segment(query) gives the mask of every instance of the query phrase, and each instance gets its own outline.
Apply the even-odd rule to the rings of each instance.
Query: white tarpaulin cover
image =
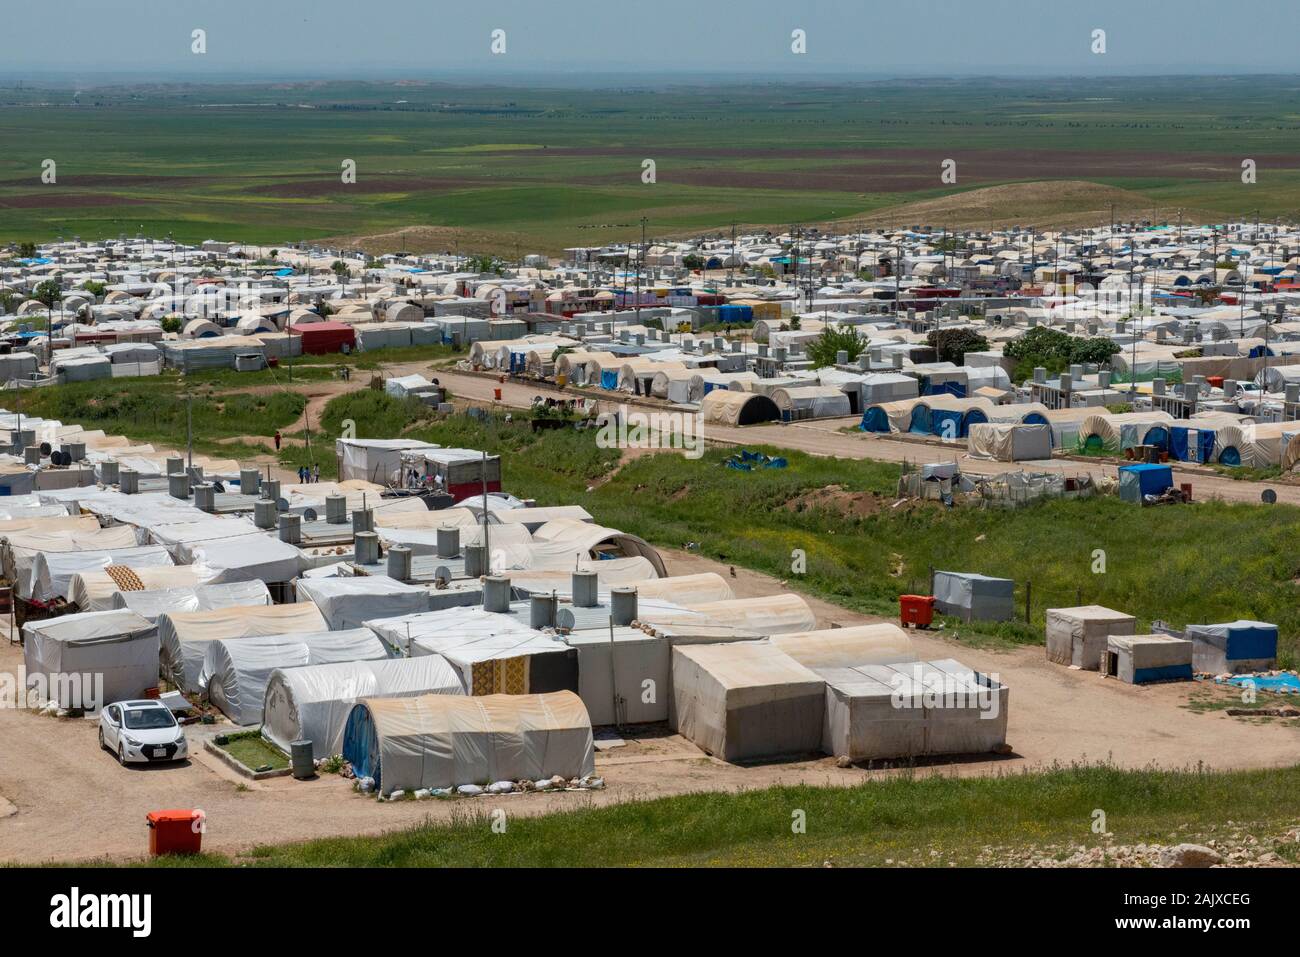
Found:
[[[108,528],[96,528],[92,530],[63,528],[46,531],[39,527],[9,533],[5,536],[4,569],[6,576],[17,585],[20,595],[32,594],[32,571],[37,554],[95,551],[138,547],[140,543],[138,530],[127,526],[115,526]]]
[[[267,683],[273,670],[321,664],[387,659],[387,651],[382,642],[368,629],[358,628],[341,631],[250,637],[230,641],[219,640],[208,643],[198,683],[208,694],[212,702],[236,724],[247,725],[261,723]]]
[[[1051,426],[1043,424],[977,423],[971,425],[968,432],[968,449],[970,457],[1006,461],[1044,460],[1052,458],[1052,437]]]
[[[938,661],[820,668],[817,673],[826,680],[826,717],[823,732],[823,747],[828,753],[855,761],[908,758],[932,755],[992,752],[1006,742],[1008,688],[950,659]]]
[[[709,623],[740,628],[763,635],[816,630],[816,618],[806,601],[799,595],[788,593],[777,595],[691,604],[685,611],[671,608],[638,607],[638,620],[654,624],[666,624],[686,620],[699,620],[700,615]]]
[[[124,565],[134,568],[145,566],[171,566],[172,558],[162,546],[141,546],[89,551],[38,553],[32,568],[30,593],[19,595],[42,601],[48,601],[56,597],[69,598],[72,577],[77,573],[102,569],[115,565]]]
[[[124,589],[140,591],[191,587],[201,582],[200,569],[188,565],[178,566],[112,566],[73,574],[69,587],[69,600],[81,611],[97,611],[126,607],[116,601],[117,594]],[[143,615],[153,620],[157,616]]]
[[[152,621],[164,614],[212,610],[235,606],[271,606],[272,600],[266,585],[260,581],[250,581],[207,585],[186,586],[138,591],[117,591],[113,597],[114,606],[129,609]]]
[[[821,746],[825,706],[825,682],[814,672],[792,659],[768,640],[675,646],[672,652],[673,707],[670,722],[675,729],[710,754],[731,761],[816,752]]]
[[[915,661],[917,657],[910,637],[899,627],[890,622],[797,633],[790,633],[772,636],[771,643],[801,664],[813,670],[832,667],[854,667],[871,664],[887,664]]]
[[[941,614],[957,616],[968,622],[973,620],[990,621],[1006,621],[1015,617],[1014,596],[1014,580],[997,578],[971,573],[936,570],[933,574],[933,593],[936,600],[935,607]]]
[[[309,600],[318,607],[331,629],[357,628],[366,620],[389,618],[421,613],[429,610],[429,591],[419,586],[406,584],[386,576],[360,576],[311,579],[299,579],[295,587],[300,600]]]
[[[295,739],[312,741],[314,758],[325,758],[342,753],[342,734],[347,717],[358,699],[436,694],[464,694],[458,673],[439,655],[306,666],[274,671],[268,678],[263,708],[263,735],[286,753]]]
[[[604,628],[570,633],[565,640],[578,654],[579,693],[594,726],[667,721],[669,695],[665,693],[646,694],[646,681],[652,681],[654,689],[667,689],[670,685],[670,644],[666,639],[632,628]]]
[[[328,631],[326,623],[315,605],[308,603],[264,606],[235,606],[201,611],[163,614],[157,619],[162,675],[186,693],[200,691],[198,680],[208,643],[215,640]]]
[[[443,695],[402,698],[364,699],[351,712],[345,729],[343,752],[358,776],[373,776],[380,793],[501,781],[537,780],[558,775],[571,780],[594,772],[594,753],[591,723],[579,696],[569,691],[534,695],[495,695],[471,698]]]
[[[158,683],[159,640],[153,624],[132,612],[119,610],[68,615],[24,624],[24,661],[30,686],[34,676],[43,676],[44,693],[64,707],[82,707],[88,710],[123,699],[138,698]],[[97,687],[94,679],[71,682],[65,679],[72,675],[91,676],[102,675],[102,688]]]
[[[443,656],[458,671],[467,694],[522,693],[578,689],[576,652],[561,641],[507,615],[491,613],[475,607],[454,607],[416,615],[366,621],[365,625],[373,630],[395,651],[413,656],[435,654]]]
[[[1048,660],[1057,663],[1076,666],[1085,670],[1098,670],[1110,635],[1131,635],[1135,633],[1136,621],[1134,617],[1097,605],[1046,610],[1046,651]]]
[[[187,546],[193,564],[204,566],[212,570],[212,583],[258,580],[267,583],[281,583],[291,581],[297,577],[303,566],[303,556],[298,548],[273,536],[259,533],[238,537],[206,541]]]

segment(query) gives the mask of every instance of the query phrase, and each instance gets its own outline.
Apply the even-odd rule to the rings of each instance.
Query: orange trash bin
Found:
[[[935,598],[931,596],[913,595],[899,595],[900,618],[903,625],[913,625],[921,629],[929,628],[933,620]]]
[[[149,832],[149,852],[152,857],[167,854],[198,854],[201,850],[203,813],[194,809],[168,809],[150,812],[146,815]]]

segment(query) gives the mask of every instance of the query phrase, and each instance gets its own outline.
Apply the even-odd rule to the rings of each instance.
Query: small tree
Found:
[[[20,258],[29,259],[35,258],[37,254],[37,248],[35,244],[31,242],[23,242],[18,244],[18,253]]]
[[[81,289],[95,297],[102,297],[106,290],[105,284],[97,281],[89,280],[82,283]]]
[[[161,322],[161,327],[164,332],[169,333],[179,332],[182,327],[182,321],[180,317],[176,316],[166,316]]]
[[[978,352],[988,350],[989,344],[986,338],[974,330],[963,328],[933,330],[929,333],[927,339],[929,345],[935,348],[938,361],[963,365],[966,352]]]
[[[837,328],[833,327],[826,327],[815,340],[809,343],[807,351],[814,368],[836,365],[838,353],[842,351],[846,353],[849,362],[854,362],[866,348],[868,340],[852,327]]]
[[[63,293],[58,283],[53,280],[46,280],[37,285],[32,296],[50,309],[63,298]]]

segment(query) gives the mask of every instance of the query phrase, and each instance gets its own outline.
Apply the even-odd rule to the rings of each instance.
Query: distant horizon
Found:
[[[453,71],[357,70],[346,73],[285,72],[256,74],[238,73],[121,70],[106,68],[91,70],[17,70],[0,68],[0,89],[41,88],[60,89],[84,85],[91,79],[104,85],[249,86],[284,83],[425,83],[451,86],[506,87],[522,82],[547,82],[559,87],[584,86],[614,88],[652,83],[657,86],[752,84],[805,84],[833,82],[846,86],[899,82],[929,82],[959,80],[1011,81],[1066,80],[1109,82],[1129,80],[1186,79],[1294,78],[1300,83],[1300,71],[1259,70],[1187,72],[1151,72],[1088,74],[1057,71],[1029,72],[864,73],[834,69],[818,70],[792,70],[785,72],[654,70],[619,69],[549,70],[536,68],[485,70],[462,68]]]

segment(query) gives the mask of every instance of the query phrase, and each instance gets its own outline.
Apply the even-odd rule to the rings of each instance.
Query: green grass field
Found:
[[[154,866],[409,867],[507,867],[792,866],[973,865],[999,863],[1019,851],[1064,858],[1066,847],[1105,845],[1106,840],[1092,831],[1095,810],[1102,809],[1113,843],[1126,845],[1222,839],[1235,829],[1247,833],[1294,865],[1300,846],[1284,837],[1300,816],[1300,769],[1221,773],[1197,771],[1122,771],[1106,766],[1081,766],[980,778],[906,774],[849,788],[787,787],[733,794],[703,793],[532,817],[510,817],[504,834],[493,831],[490,813],[499,801],[462,801],[463,811],[449,824],[431,824],[369,837],[346,837],[258,848],[237,859],[211,853],[195,859],[154,859]],[[797,812],[804,812],[806,833],[794,833],[791,826]]]
[[[1300,208],[1300,163],[1293,152],[1300,119],[1294,108],[1295,77],[1010,80],[978,79],[587,90],[341,82],[293,85],[168,87],[0,90],[0,240],[172,233],[184,242],[218,238],[267,243],[428,227],[418,244],[506,254],[638,237],[643,215],[653,236],[722,229],[732,222],[777,225],[869,216],[888,207],[980,186],[1040,180],[1081,180],[1126,189],[1154,207],[1185,207],[1217,216],[1296,216]],[[938,164],[949,156],[959,161],[957,186],[941,184]],[[1239,161],[1249,156],[1259,163],[1259,183],[1242,186]],[[56,184],[40,183],[41,162],[49,157],[58,163]],[[655,184],[640,181],[645,158],[658,164]],[[356,162],[357,183],[341,183],[341,163]],[[1035,209],[1051,212],[1051,198],[1041,198]]]

